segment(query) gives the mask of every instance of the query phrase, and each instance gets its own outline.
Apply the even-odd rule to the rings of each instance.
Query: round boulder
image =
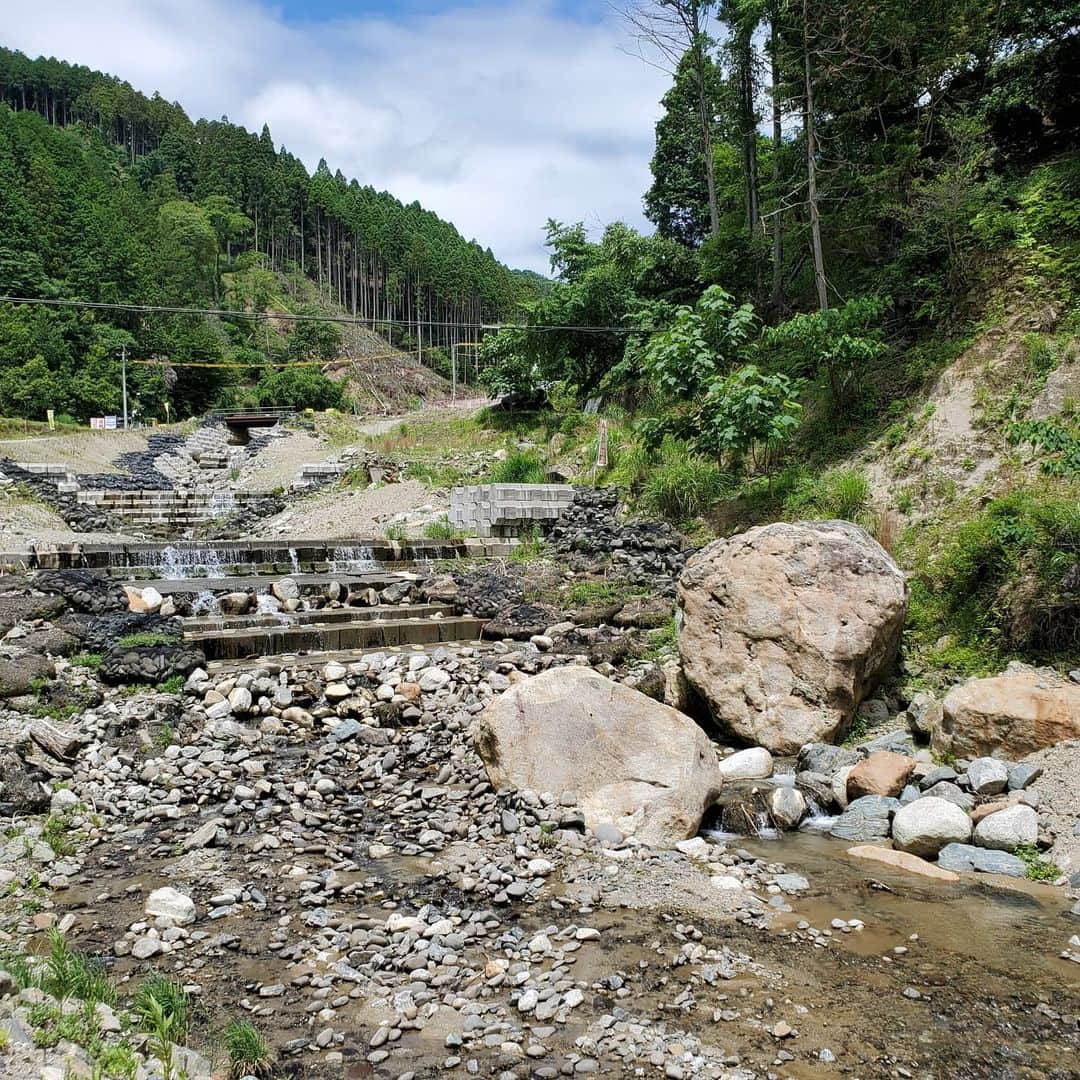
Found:
[[[555,792],[575,791],[588,828],[595,832],[605,822],[654,846],[667,848],[697,832],[703,813],[719,793],[721,777],[712,745],[702,730],[685,715],[586,667],[561,667],[521,681],[487,705],[474,724],[472,735],[493,787]]]
[[[893,845],[901,851],[925,858],[934,858],[943,847],[950,843],[967,843],[971,835],[971,822],[967,814],[953,802],[933,796],[925,796],[903,806],[895,814],[892,825]]]
[[[691,558],[679,581],[679,604],[683,619],[678,643],[686,678],[707,703],[716,723],[743,741],[763,746],[776,753],[795,754],[804,743],[835,740],[845,732],[860,702],[870,694],[894,662],[909,598],[903,572],[879,544],[857,525],[842,521],[771,523],[710,544]]]
[[[1028,806],[1017,805],[994,812],[979,821],[974,830],[974,844],[979,847],[994,850],[1012,852],[1017,846],[1034,844],[1038,836],[1038,818],[1035,810]]]

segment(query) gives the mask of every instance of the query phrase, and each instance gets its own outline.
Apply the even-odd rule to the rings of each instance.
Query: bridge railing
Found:
[[[276,417],[281,418],[293,415],[298,411],[293,407],[285,406],[276,407],[250,408],[224,408],[209,410],[204,416],[209,419],[215,419],[239,421],[250,418]]]

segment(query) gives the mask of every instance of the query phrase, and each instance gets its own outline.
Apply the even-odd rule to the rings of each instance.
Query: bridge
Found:
[[[225,424],[233,435],[233,441],[242,445],[249,441],[249,429],[271,427],[284,418],[295,414],[297,409],[287,406],[217,409],[209,411],[206,415],[208,419],[219,420]]]

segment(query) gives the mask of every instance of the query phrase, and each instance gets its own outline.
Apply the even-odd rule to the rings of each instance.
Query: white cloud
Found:
[[[195,117],[228,117],[258,131],[267,122],[277,144],[284,144],[311,168],[324,156],[331,168],[434,210],[513,265],[547,269],[542,240],[545,219],[585,220],[590,226],[621,218],[644,228],[640,199],[649,182],[648,163],[664,77],[619,49],[628,39],[618,20],[597,4],[598,19],[576,22],[546,0],[466,3],[435,13],[352,17],[327,23],[287,24],[276,9],[252,0],[101,0],[45,0],[6,11],[4,43],[33,55],[42,53],[115,73],[142,90],[177,100]]]

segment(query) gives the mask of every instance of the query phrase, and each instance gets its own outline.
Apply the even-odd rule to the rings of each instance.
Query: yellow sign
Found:
[[[47,409],[47,417],[48,425],[50,430],[56,430],[55,414],[53,409]]]

